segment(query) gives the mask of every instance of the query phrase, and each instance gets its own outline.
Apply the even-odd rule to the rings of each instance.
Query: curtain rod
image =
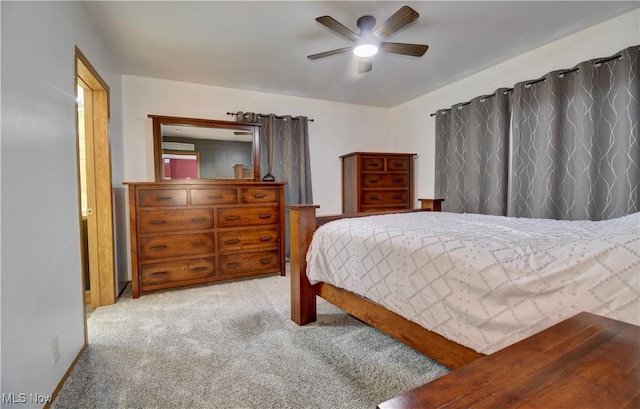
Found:
[[[236,113],[228,112],[226,114],[231,116],[235,116],[238,114]],[[265,117],[269,115],[262,114],[258,114],[258,117]],[[278,115],[274,116],[279,119],[283,119],[285,117],[281,116],[276,116]],[[314,119],[307,118],[308,121],[310,122],[314,122]],[[291,118],[294,120],[298,120],[298,118],[294,117]]]
[[[466,102],[455,104],[458,107],[462,107],[471,104],[472,100]],[[486,95],[481,96],[480,99],[487,99],[496,95],[495,91],[494,93]],[[503,91],[503,94],[507,95],[506,94],[509,92],[513,91],[513,88],[508,88]],[[449,111],[452,109],[448,108],[447,109],[443,109],[443,111]],[[432,117],[436,115],[436,113],[433,113],[429,115]]]
[[[593,62],[595,67],[600,67],[603,63],[622,58],[622,54],[620,53],[610,57],[599,59]],[[579,67],[576,67],[558,72],[558,76],[562,77],[566,74],[579,71]],[[546,81],[546,76],[545,76],[538,79],[525,82],[525,86],[529,87],[534,84],[541,82]],[[463,103],[455,104],[456,106],[461,107],[467,105],[471,103],[471,100]],[[494,93],[480,98],[488,98],[496,95]],[[504,91],[505,93],[513,90],[513,88],[509,88]],[[449,111],[452,109],[448,108],[447,109],[443,109],[443,111]],[[436,115],[436,113],[433,113],[429,116],[432,117]]]

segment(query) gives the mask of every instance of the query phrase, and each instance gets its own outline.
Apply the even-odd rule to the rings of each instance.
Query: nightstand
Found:
[[[429,211],[441,211],[441,203],[446,199],[418,199],[421,203],[421,209],[425,209]]]

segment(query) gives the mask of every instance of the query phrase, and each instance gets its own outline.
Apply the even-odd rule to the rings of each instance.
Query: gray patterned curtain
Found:
[[[508,162],[510,106],[510,92],[504,89],[498,89],[494,94],[475,98],[468,103],[455,105],[449,110],[439,110],[436,114],[436,184],[435,189],[436,197],[445,199],[442,210],[459,213],[476,213],[496,215],[506,215],[507,205]]]
[[[572,220],[600,220],[623,216],[640,210],[640,147],[638,139],[640,110],[640,80],[639,45],[622,51],[611,58],[583,62],[571,70],[551,72],[539,80],[516,84],[513,95],[512,114],[512,167],[508,214],[512,216]]]
[[[267,115],[248,112],[236,112],[236,120],[240,121],[258,123],[262,125],[260,135],[260,155],[261,177],[271,174],[277,181],[286,181],[285,192],[285,204],[313,204],[310,162],[308,124],[307,118],[303,116],[293,117],[289,115],[279,116],[272,114]],[[287,211],[285,222],[285,230],[287,235],[286,254],[289,255],[289,220]]]

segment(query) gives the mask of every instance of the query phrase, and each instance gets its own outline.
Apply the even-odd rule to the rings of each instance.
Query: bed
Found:
[[[418,211],[409,211],[391,214],[364,214],[316,217],[317,205],[290,206],[291,228],[291,304],[292,320],[301,325],[314,321],[316,296],[320,296],[351,314],[449,367],[455,369],[525,338],[582,311],[586,311],[636,325],[640,325],[640,213],[602,222],[575,222],[510,218],[491,216]]]

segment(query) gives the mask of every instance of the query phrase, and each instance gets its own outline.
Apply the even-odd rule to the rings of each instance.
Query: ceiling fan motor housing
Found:
[[[376,19],[372,16],[368,15],[367,15],[360,17],[357,21],[357,27],[361,30],[361,34],[364,32],[371,32],[373,29],[376,23]]]

